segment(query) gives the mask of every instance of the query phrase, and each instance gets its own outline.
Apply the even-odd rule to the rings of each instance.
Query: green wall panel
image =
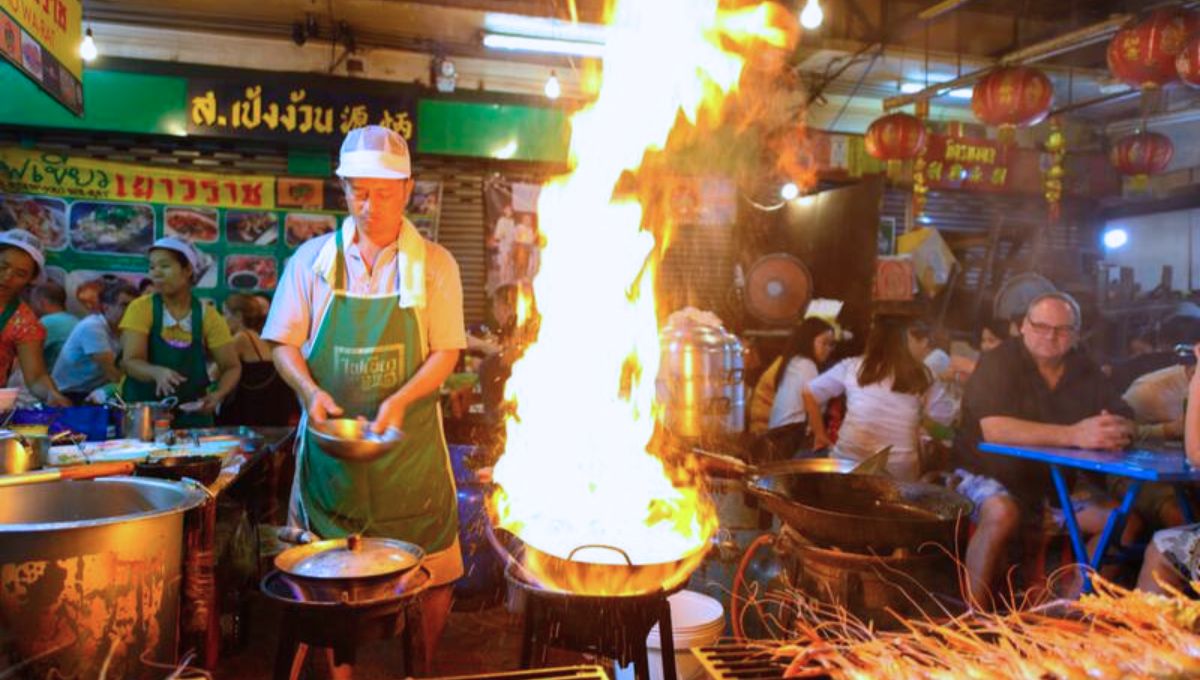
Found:
[[[418,110],[418,153],[440,154],[503,159],[565,163],[568,159],[569,130],[565,114],[562,110],[514,105],[438,100],[421,100]]]
[[[43,92],[31,81],[9,64],[0,62],[0,124],[174,135],[184,135],[186,130],[186,80],[182,78],[111,71],[85,70],[83,79],[85,115],[81,118],[74,115]]]

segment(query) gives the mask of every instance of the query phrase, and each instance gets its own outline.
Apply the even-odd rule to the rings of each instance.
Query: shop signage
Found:
[[[925,154],[926,166],[926,182],[931,189],[964,189],[988,191],[1006,191],[1009,185],[1008,151],[1000,143],[978,138],[953,137],[931,134]]]
[[[146,252],[156,238],[169,234],[195,243],[201,257],[197,287],[202,297],[219,301],[233,291],[270,293],[276,286],[287,259],[305,241],[329,232],[341,223],[344,210],[329,210],[328,185],[320,179],[192,173],[130,164],[71,158],[57,154],[0,147],[0,230],[20,228],[39,236],[47,250],[48,274],[67,288],[71,305],[75,305],[74,290],[97,279],[120,277],[138,284],[146,275]],[[441,182],[417,180],[407,216],[427,238],[436,239],[440,212]]]
[[[179,205],[262,209],[275,207],[275,178],[267,176],[230,175],[195,172],[71,157],[59,154],[0,147],[0,191],[59,196],[73,196],[106,200],[161,202]]]
[[[373,124],[393,129],[412,144],[416,133],[417,96],[408,87],[336,78],[321,79],[320,83],[300,75],[266,74],[261,77],[188,78],[188,133],[200,135],[315,142],[322,145],[337,145],[351,129]]]
[[[81,0],[0,0],[0,55],[37,84],[52,97],[77,115],[83,111],[82,74],[82,61],[78,53],[81,37],[82,8]]]

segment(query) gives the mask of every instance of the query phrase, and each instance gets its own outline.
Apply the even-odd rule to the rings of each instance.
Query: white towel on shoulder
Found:
[[[424,239],[414,225],[405,218],[404,223],[397,241],[397,274],[396,289],[399,294],[399,308],[424,308],[427,302],[425,273],[426,269],[426,245]],[[337,255],[336,239],[332,238],[327,241],[314,261],[312,270],[331,284]],[[356,237],[356,227],[353,217],[347,217],[341,226],[343,243],[349,245]]]

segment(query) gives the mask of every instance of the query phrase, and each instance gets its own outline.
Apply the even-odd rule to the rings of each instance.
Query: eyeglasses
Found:
[[[1058,326],[1037,322],[1027,318],[1026,320],[1032,331],[1039,335],[1046,336],[1054,335],[1064,337],[1074,334],[1077,330],[1076,326],[1072,325],[1066,325]]]

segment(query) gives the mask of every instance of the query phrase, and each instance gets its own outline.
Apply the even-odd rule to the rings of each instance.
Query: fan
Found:
[[[749,312],[762,322],[774,324],[789,324],[795,322],[804,312],[812,296],[812,278],[806,266],[796,257],[782,252],[761,257],[751,267],[747,276],[746,306]]]
[[[1026,311],[1030,302],[1042,294],[1057,292],[1057,288],[1050,280],[1038,274],[1031,272],[1026,272],[1009,277],[1003,284],[994,299],[993,312],[993,317],[997,319],[1009,320],[1023,315]]]

